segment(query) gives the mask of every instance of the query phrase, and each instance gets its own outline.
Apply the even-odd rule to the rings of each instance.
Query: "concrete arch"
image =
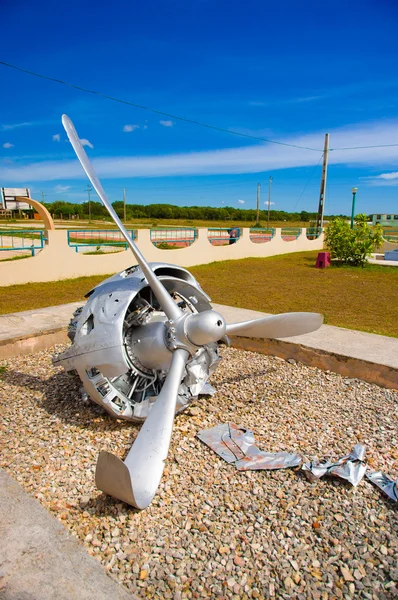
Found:
[[[19,196],[15,199],[18,201],[24,202],[28,204],[34,208],[38,212],[42,219],[44,223],[44,228],[47,230],[55,230],[55,226],[52,218],[50,214],[46,208],[39,202],[30,198],[26,197],[19,197]]]

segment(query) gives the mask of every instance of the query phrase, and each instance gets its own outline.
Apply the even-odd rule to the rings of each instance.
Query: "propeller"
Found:
[[[167,325],[172,342],[168,347],[173,354],[169,370],[161,390],[124,462],[109,452],[100,452],[96,470],[96,483],[99,489],[140,509],[146,508],[152,500],[159,485],[170,445],[179,387],[184,375],[185,366],[190,356],[194,354],[204,345],[221,340],[225,334],[262,338],[266,337],[278,338],[303,334],[318,329],[323,321],[323,317],[316,313],[288,313],[227,325],[223,316],[213,310],[187,314],[180,309],[142,254],[126,230],[109,201],[83,147],[71,120],[63,114],[62,122],[74,150],[82,166],[98,195],[132,251],[161,307],[168,319]]]
[[[77,156],[92,185],[131,249],[147,280],[154,294],[169,320],[177,320],[184,314],[171,297],[161,282],[157,277],[130,236],[114,210],[107,197],[92,165],[83,147],[72,122],[67,115],[62,115],[62,122],[68,137]]]
[[[305,334],[319,329],[323,322],[323,317],[320,313],[300,312],[293,312],[291,313],[285,313],[269,316],[263,318],[236,323],[228,324],[226,330],[226,334],[239,336],[263,338],[282,338]]]
[[[177,349],[174,353],[169,371],[165,382],[159,395],[124,462],[109,452],[101,452],[97,463],[95,479],[97,487],[106,493],[140,509],[146,508],[152,500],[158,488],[164,468],[164,462],[167,458],[172,432],[179,386],[181,381],[188,356],[188,352],[182,349]]]

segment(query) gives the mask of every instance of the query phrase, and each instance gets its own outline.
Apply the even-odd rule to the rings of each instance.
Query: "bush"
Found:
[[[345,220],[341,218],[337,218],[330,223],[326,231],[325,242],[328,249],[331,253],[331,257],[340,260],[342,263],[357,266],[362,266],[366,263],[366,258],[381,245],[383,238],[383,231],[380,225],[370,227],[367,223],[367,217],[363,214],[359,214],[355,219],[355,228],[351,229],[349,223]]]

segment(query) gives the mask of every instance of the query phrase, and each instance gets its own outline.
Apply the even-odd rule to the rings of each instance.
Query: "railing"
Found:
[[[383,236],[385,240],[389,242],[398,243],[398,229],[390,228],[383,230]]]
[[[293,241],[297,239],[301,234],[301,228],[292,228],[286,227],[281,229],[281,236],[284,241]]]
[[[155,246],[161,249],[183,248],[191,245],[197,238],[197,230],[194,228],[159,228],[159,229],[150,229],[150,239]]]
[[[36,230],[4,230],[0,232],[0,251],[21,251],[23,250],[31,252],[31,256],[35,256],[35,251],[43,249],[45,242],[44,232]]]
[[[275,234],[275,228],[250,228],[250,240],[254,243],[263,243],[271,241]]]
[[[117,230],[68,230],[67,233],[68,246],[75,248],[75,252],[79,252],[79,248],[84,248],[94,246],[98,248],[102,246],[119,247],[126,249],[128,246],[122,234]],[[127,230],[133,240],[135,239],[135,230]]]
[[[227,245],[235,243],[239,240],[241,235],[241,231],[239,227],[232,227],[228,228],[208,228],[208,239],[212,245]]]
[[[306,229],[306,235],[307,239],[312,240],[318,239],[322,233],[322,231],[323,231],[321,227],[312,227]]]

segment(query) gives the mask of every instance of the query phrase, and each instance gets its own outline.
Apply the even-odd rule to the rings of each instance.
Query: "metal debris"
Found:
[[[389,476],[380,472],[370,472],[366,474],[367,479],[378,487],[391,499],[398,502],[398,479],[394,482]]]
[[[302,460],[298,454],[284,452],[274,453],[270,453],[259,450],[255,444],[254,435],[252,431],[244,427],[231,423],[217,425],[212,428],[199,431],[197,437],[212,449],[228,463],[234,463],[236,468],[242,470],[280,469],[299,466]]]
[[[320,462],[316,456],[310,463],[304,463],[302,469],[309,480],[313,481],[327,475],[337,476],[350,482],[353,486],[357,486],[364,476],[367,468],[367,466],[364,461],[365,457],[365,446],[361,444],[356,444],[350,454],[341,458],[335,462],[326,461]]]

